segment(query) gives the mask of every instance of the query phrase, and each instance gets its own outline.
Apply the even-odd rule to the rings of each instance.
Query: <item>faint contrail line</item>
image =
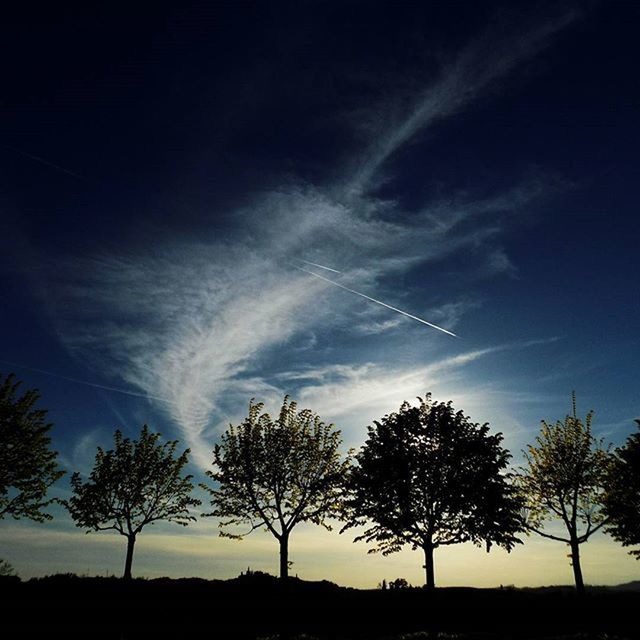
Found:
[[[301,267],[294,267],[297,269],[347,291],[394,311],[447,334],[453,337],[459,337],[455,334],[439,326],[387,304],[336,282],[325,277],[308,270]]]
[[[312,262],[306,260],[300,259],[300,261],[313,266],[321,268],[334,273],[341,273],[341,272],[335,269]]]
[[[67,174],[82,180],[86,180],[84,177],[72,171],[60,166],[53,163],[45,159],[38,156],[33,155],[21,150],[3,144],[3,148],[14,152],[40,163],[63,172]]]
[[[174,402],[162,397],[149,394],[143,394],[128,390],[90,382],[81,380],[56,373],[38,368],[21,365],[10,361],[0,360],[0,363],[7,364],[18,368],[40,373],[79,384],[92,387],[99,389],[116,392],[132,396],[157,400],[171,404],[175,404]]]

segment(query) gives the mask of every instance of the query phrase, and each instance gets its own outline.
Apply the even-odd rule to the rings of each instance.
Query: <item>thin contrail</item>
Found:
[[[149,394],[144,394],[124,389],[81,380],[56,373],[38,368],[30,367],[18,364],[10,361],[0,360],[0,363],[7,364],[18,368],[40,373],[79,384],[99,389],[121,393],[131,396],[157,400],[171,404],[175,402],[162,397]]]
[[[28,153],[19,149],[15,148],[5,145],[3,145],[3,148],[14,152],[40,163],[82,180],[86,180],[84,177],[70,170],[55,164],[43,158]]]
[[[336,282],[325,277],[308,270],[301,267],[294,267],[297,269],[340,288],[387,308],[435,329],[445,333],[453,337],[459,337],[455,334],[439,326],[387,304]]]
[[[313,266],[335,273],[341,273],[341,272],[335,269],[312,262],[306,260],[300,259],[300,261]]]

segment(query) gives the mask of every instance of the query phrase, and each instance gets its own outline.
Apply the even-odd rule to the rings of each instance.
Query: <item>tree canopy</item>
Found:
[[[65,503],[77,526],[97,531],[114,530],[126,537],[128,541],[124,577],[130,579],[133,554],[136,537],[146,525],[162,520],[173,522],[185,526],[196,519],[189,511],[190,507],[198,506],[202,502],[190,496],[193,488],[191,475],[182,476],[182,471],[188,461],[188,449],[176,457],[177,440],[159,443],[160,433],[150,433],[148,426],[144,425],[137,440],[126,439],[118,429],[114,435],[115,449],[106,451],[98,447],[93,469],[87,481],[83,482],[79,473],[72,474],[71,483],[74,495]]]
[[[487,545],[487,551],[493,543],[508,550],[521,541],[516,537],[522,526],[520,515],[522,503],[506,472],[510,454],[501,447],[502,434],[490,435],[488,425],[474,423],[460,411],[455,411],[451,402],[434,402],[428,393],[417,407],[403,402],[398,412],[389,414],[368,428],[368,438],[356,458],[349,485],[348,522],[343,530],[357,526],[369,527],[355,539],[376,543],[370,552],[379,551],[386,555],[399,550],[405,545],[425,551],[426,586],[435,587],[433,552],[437,547],[468,542]]]
[[[297,404],[285,396],[278,418],[274,420],[268,413],[262,413],[263,404],[250,401],[248,415],[240,425],[229,427],[214,450],[214,469],[206,473],[218,486],[214,488],[202,485],[211,495],[212,512],[203,515],[221,518],[220,535],[232,538],[241,538],[260,528],[266,529],[278,540],[280,547],[280,577],[288,577],[288,543],[291,532],[298,523],[309,522],[330,529],[328,519],[340,515],[343,481],[350,463],[348,454],[344,459],[340,456],[341,433],[331,424],[326,424],[310,409],[297,410]],[[237,526],[249,525],[248,531],[238,532]]]
[[[3,377],[0,373],[0,519],[10,516],[16,519],[26,518],[39,522],[51,519],[51,515],[41,510],[53,501],[45,497],[49,487],[65,473],[57,466],[57,452],[50,449],[51,439],[48,434],[53,424],[46,422],[47,410],[34,407],[40,398],[38,390],[28,390],[21,394],[19,388],[22,383],[16,380],[14,373]]]
[[[526,501],[527,517],[527,529],[544,537],[566,543],[571,547],[571,559],[577,591],[584,594],[584,585],[580,562],[579,545],[585,542],[607,522],[601,506],[611,457],[601,441],[595,438],[591,429],[593,410],[588,413],[584,422],[577,415],[574,393],[572,415],[566,415],[565,420],[550,424],[543,420],[540,434],[536,439],[536,445],[529,445],[525,456],[527,464],[520,474],[519,479]],[[554,520],[563,522],[566,535],[544,529],[545,525]]]
[[[624,546],[640,545],[640,431],[629,436],[624,446],[616,450],[607,479],[607,487],[604,496],[603,511],[608,520],[606,530],[616,540]],[[629,552],[640,561],[640,548]],[[640,429],[640,419],[635,421]]]

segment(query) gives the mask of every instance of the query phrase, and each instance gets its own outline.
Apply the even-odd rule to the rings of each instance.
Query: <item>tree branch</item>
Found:
[[[560,537],[549,534],[541,530],[530,525],[526,525],[526,528],[534,532],[543,537],[570,544],[570,540],[565,539]]]

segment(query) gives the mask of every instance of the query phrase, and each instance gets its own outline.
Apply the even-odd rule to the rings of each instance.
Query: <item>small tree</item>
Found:
[[[441,546],[469,542],[489,546],[496,544],[509,550],[520,541],[516,536],[522,527],[520,516],[522,503],[505,472],[510,456],[500,445],[502,434],[489,435],[487,424],[481,425],[472,422],[461,411],[455,412],[451,403],[434,403],[428,393],[416,408],[404,402],[398,412],[388,415],[368,428],[368,438],[356,458],[357,464],[351,473],[348,523],[342,531],[355,526],[370,525],[357,539],[378,544],[369,553],[381,551],[385,555],[398,551],[406,544],[423,551],[425,557],[426,587],[435,587],[434,566],[434,550]]]
[[[411,586],[405,578],[400,577],[394,580],[391,580],[388,585],[390,590],[394,590],[407,589],[411,587]]]
[[[261,413],[264,404],[250,401],[248,417],[237,428],[231,424],[214,450],[214,470],[206,473],[217,484],[217,488],[202,485],[211,495],[212,512],[203,515],[224,519],[219,523],[221,537],[240,539],[259,528],[265,528],[278,540],[280,548],[280,578],[288,577],[289,562],[288,558],[289,538],[292,530],[299,522],[309,522],[331,529],[326,519],[340,515],[342,485],[350,462],[348,457],[342,460],[338,449],[341,443],[340,431],[335,430],[334,425],[323,423],[317,415],[307,408],[297,412],[297,404],[285,396],[278,419],[274,420],[266,413]],[[250,529],[245,532],[228,532],[226,527],[248,524]]]
[[[159,444],[160,433],[151,433],[145,424],[137,441],[124,438],[119,430],[114,433],[115,449],[106,451],[98,447],[94,467],[86,483],[81,480],[80,474],[74,473],[70,481],[74,495],[65,504],[77,526],[97,531],[114,530],[127,538],[127,551],[123,578],[130,579],[134,547],[137,536],[145,526],[161,520],[173,522],[185,526],[196,518],[189,513],[189,508],[200,505],[201,501],[189,496],[193,488],[192,475],[180,476],[188,460],[188,449],[175,458],[177,440]]]
[[[7,561],[3,559],[0,559],[0,578],[5,577],[12,577],[17,576],[14,567]]]
[[[640,430],[628,437],[624,447],[617,449],[611,465],[606,483],[607,487],[604,495],[603,512],[609,521],[605,529],[616,540],[624,546],[640,545]],[[640,561],[640,550],[633,550],[628,552]],[[640,419],[635,421],[640,429]]]
[[[34,408],[40,397],[38,390],[29,390],[19,396],[20,382],[16,380],[14,373],[4,377],[0,374],[0,520],[9,515],[15,519],[26,518],[39,522],[51,519],[51,515],[41,510],[54,501],[45,497],[50,486],[65,473],[57,467],[57,452],[50,450],[51,439],[48,434],[52,425],[46,422],[47,410]]]
[[[607,523],[601,508],[607,472],[612,457],[603,447],[602,442],[593,436],[591,428],[593,412],[588,413],[584,422],[577,416],[575,398],[573,393],[573,415],[567,415],[563,421],[558,421],[553,425],[543,420],[540,434],[536,439],[536,445],[530,445],[525,455],[527,463],[519,478],[526,501],[528,531],[536,533],[546,538],[563,542],[570,546],[570,555],[577,592],[582,596],[585,592],[580,560],[580,545]],[[564,525],[567,535],[552,533],[543,529],[546,522],[559,519]]]

